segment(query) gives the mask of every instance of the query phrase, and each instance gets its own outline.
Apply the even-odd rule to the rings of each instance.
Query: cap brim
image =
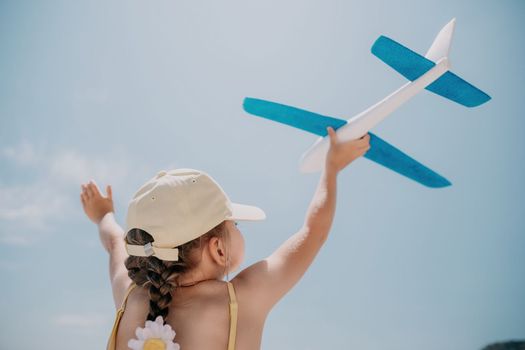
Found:
[[[248,220],[246,221],[264,220],[266,217],[265,212],[261,209],[257,207],[253,206],[235,203],[231,203],[232,215],[227,220]]]

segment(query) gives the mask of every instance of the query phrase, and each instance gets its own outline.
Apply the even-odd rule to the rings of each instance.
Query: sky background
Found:
[[[128,201],[137,189],[160,170],[182,167],[204,170],[218,181],[233,201],[260,206],[267,214],[266,221],[239,223],[246,241],[246,257],[241,269],[266,257],[301,227],[320,174],[301,174],[298,169],[299,156],[317,139],[314,135],[244,113],[241,106],[244,96],[264,98],[347,119],[373,104],[405,83],[405,79],[370,53],[374,40],[382,33],[424,55],[440,28],[455,16],[457,21],[450,57],[453,71],[492,96],[491,102],[469,109],[424,90],[372,131],[451,180],[453,186],[439,190],[427,188],[361,158],[339,173],[336,214],[330,235],[305,277],[272,309],[265,326],[261,349],[427,349],[479,349],[490,342],[525,338],[525,138],[524,63],[525,2],[521,1],[322,0],[208,1],[45,1],[1,0],[0,5],[0,290],[0,347],[12,349],[104,349],[115,315],[108,275],[108,258],[99,241],[96,227],[84,216],[79,197],[81,183],[94,179],[101,189],[112,184],[117,221],[124,225]]]

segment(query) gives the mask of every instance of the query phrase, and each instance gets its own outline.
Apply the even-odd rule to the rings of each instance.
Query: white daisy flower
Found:
[[[162,316],[157,316],[154,322],[149,320],[145,324],[145,328],[137,327],[135,333],[138,339],[130,339],[127,346],[133,350],[180,350],[180,344],[173,342],[176,333],[169,324],[163,325],[164,322]]]

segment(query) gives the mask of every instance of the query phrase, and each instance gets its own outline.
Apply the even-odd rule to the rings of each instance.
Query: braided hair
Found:
[[[128,271],[128,275],[137,285],[148,289],[150,301],[149,304],[150,307],[147,319],[153,321],[160,315],[165,321],[169,311],[169,306],[172,300],[172,293],[179,283],[178,279],[181,275],[197,266],[200,261],[196,261],[194,252],[198,249],[202,251],[203,243],[207,243],[212,237],[228,238],[228,234],[224,220],[205,234],[195,239],[177,247],[179,252],[179,257],[178,261],[163,261],[154,256],[145,257],[137,256],[129,256],[125,261],[125,265]],[[148,232],[135,228],[128,231],[125,239],[128,244],[138,245],[142,245],[153,242],[153,238]]]

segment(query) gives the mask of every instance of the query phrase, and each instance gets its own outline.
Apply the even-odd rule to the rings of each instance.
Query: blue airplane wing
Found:
[[[252,98],[245,98],[243,105],[244,110],[248,113],[289,125],[309,132],[319,136],[326,137],[327,133],[326,129],[329,125],[336,130],[347,123],[346,120],[325,116],[293,107],[268,101]],[[449,181],[433,171],[402,152],[374,134],[370,133],[370,148],[364,156],[365,157],[394,171],[426,186],[431,187],[444,187],[450,185]]]
[[[439,188],[451,185],[451,183],[445,178],[407,155],[401,151],[380,138],[374,134],[369,132],[370,136],[370,148],[364,156],[364,157],[373,161],[426,186],[434,188]]]
[[[293,107],[268,101],[252,98],[244,98],[243,107],[245,111],[251,114],[282,123],[301,129],[320,136],[327,136],[326,128],[330,126],[334,128],[334,130],[347,123],[346,120],[325,116],[315,113]]]
[[[426,89],[444,97],[468,107],[473,107],[481,105],[491,99],[491,97],[450,71],[447,71],[438,79],[426,87]]]
[[[377,57],[411,81],[415,80],[435,66],[434,62],[424,57],[391,39],[384,36],[380,36],[373,45],[371,51]],[[426,89],[453,101],[468,107],[472,107],[480,105],[491,99],[489,95],[457,76],[453,72],[448,71],[435,81],[427,86]]]

